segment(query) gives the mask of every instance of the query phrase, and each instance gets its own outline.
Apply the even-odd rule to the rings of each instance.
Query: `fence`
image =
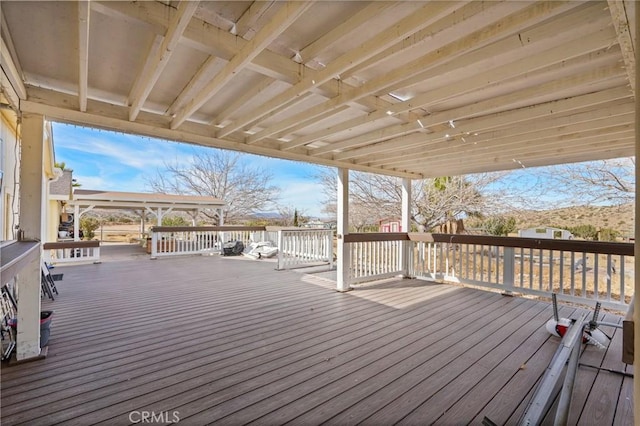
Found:
[[[49,242],[43,244],[43,259],[48,263],[56,264],[69,263],[78,263],[87,262],[100,263],[100,241],[70,241],[68,242]]]
[[[406,233],[366,233],[362,234],[351,234],[345,235],[345,242],[348,246],[350,263],[349,274],[349,280],[350,284],[355,284],[367,281],[386,278],[403,274],[403,265],[402,250],[408,242],[408,237]]]
[[[152,236],[148,243],[152,259],[163,256],[168,256],[211,253],[219,253],[222,247],[222,243],[228,241],[242,241],[245,247],[254,242],[269,241],[278,247],[277,269],[286,269],[302,267],[322,263],[328,263],[332,268],[333,262],[333,231],[329,230],[283,229],[259,227],[211,226],[203,227],[154,227],[151,231]]]
[[[599,301],[606,307],[619,308],[627,306],[633,293],[634,277],[633,259],[634,251],[633,244],[568,240],[539,239],[466,235],[434,234],[427,237],[409,233],[414,248],[410,274],[419,278],[436,279],[498,289],[505,291],[550,297],[552,293],[557,293],[559,299],[583,303]]]
[[[313,265],[320,263],[328,263],[331,269],[333,266],[333,231],[322,229],[282,229],[277,231],[278,261],[278,270],[303,267]]]
[[[151,231],[152,239],[148,242],[150,246],[148,250],[153,258],[164,256],[210,253],[220,253],[223,242],[241,240],[246,247],[251,241],[263,241],[268,237],[265,227],[206,226],[201,227],[153,227]]]

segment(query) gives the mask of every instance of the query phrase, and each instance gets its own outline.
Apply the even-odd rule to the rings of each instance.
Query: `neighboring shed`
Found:
[[[525,238],[533,238],[556,239],[573,239],[573,234],[567,230],[558,228],[548,227],[539,227],[535,228],[531,228],[518,231],[518,236]]]
[[[379,221],[379,232],[403,232],[401,224],[401,219],[396,217],[391,218],[386,218]]]

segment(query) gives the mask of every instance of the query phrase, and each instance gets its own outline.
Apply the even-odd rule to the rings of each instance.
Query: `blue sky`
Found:
[[[56,161],[65,163],[67,168],[73,169],[75,179],[86,189],[140,192],[152,192],[147,181],[168,162],[184,161],[201,151],[214,149],[198,146],[94,129],[59,123],[53,123],[54,144]],[[273,177],[272,183],[281,188],[279,204],[297,209],[307,216],[316,217],[324,217],[322,210],[322,194],[321,187],[314,177],[320,167],[302,163],[251,155],[246,156],[252,164],[272,171]]]

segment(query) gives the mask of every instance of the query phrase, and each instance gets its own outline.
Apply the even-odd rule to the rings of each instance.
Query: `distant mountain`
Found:
[[[633,235],[634,229],[634,216],[635,208],[634,204],[627,204],[619,206],[580,206],[540,211],[527,210],[521,211],[515,214],[518,229],[523,229],[540,226],[571,227],[579,225],[594,225],[597,229],[608,228],[619,231],[621,236],[629,236]]]

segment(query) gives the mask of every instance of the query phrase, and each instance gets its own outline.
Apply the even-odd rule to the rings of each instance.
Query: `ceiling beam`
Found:
[[[240,141],[216,138],[212,131],[211,126],[192,122],[186,122],[178,129],[170,129],[170,117],[145,111],[141,111],[137,120],[133,122],[128,120],[128,107],[110,104],[92,99],[88,99],[87,112],[79,112],[77,97],[31,86],[28,89],[29,100],[20,102],[22,111],[45,115],[52,120],[156,138],[259,155],[328,166],[344,168],[366,172],[416,179],[422,177],[417,174],[378,169],[365,166],[353,165],[349,162],[337,162],[331,159],[317,158],[310,162],[305,153],[291,152],[284,153],[273,147],[255,145],[250,146]]]
[[[635,92],[636,65],[635,62],[635,49],[632,31],[633,31],[629,21],[629,14],[626,9],[625,5],[625,1],[617,0],[608,0],[608,4],[617,37],[629,79],[631,90]]]
[[[205,80],[209,80],[213,71],[218,65],[219,58],[210,55],[205,62],[200,67],[196,73],[187,84],[168,109],[167,112],[171,115],[175,114],[179,109],[183,107],[188,100],[193,98],[194,94],[194,88]]]
[[[78,42],[79,64],[79,79],[78,88],[79,106],[81,111],[86,111],[88,83],[88,67],[89,45],[90,23],[90,17],[91,13],[90,0],[81,0],[77,2],[78,8]]]
[[[304,2],[299,1],[282,3],[276,15],[250,40],[202,90],[176,114],[171,125],[172,129],[176,129],[192,114],[196,111],[217,93],[239,72],[244,68],[270,44],[314,3],[310,1]]]
[[[371,93],[382,90],[390,90],[389,84],[405,84],[406,75],[413,75],[409,70],[414,69],[415,77],[423,80],[438,79],[432,83],[435,89],[408,100],[377,111],[366,116],[352,119],[330,129],[325,129],[296,139],[283,145],[282,149],[289,149],[322,139],[337,131],[349,130],[350,126],[356,126],[386,118],[391,115],[434,104],[441,100],[481,87],[485,87],[494,82],[512,77],[556,63],[563,63],[567,58],[567,49],[578,46],[587,51],[609,46],[612,37],[606,32],[598,32],[592,35],[575,34],[575,28],[562,27],[555,24],[526,32],[525,37],[535,40],[526,46],[521,46],[521,32],[492,44],[486,48],[478,49],[478,45],[488,41],[487,37],[497,38],[514,29],[504,24],[496,25],[496,31],[479,31],[430,53],[411,63],[366,83],[358,92]],[[501,55],[508,55],[514,63],[508,67],[495,67],[496,59]],[[533,16],[538,20],[545,16],[548,10],[542,8]],[[524,19],[512,19],[520,26],[530,25],[530,21]],[[458,77],[452,87],[442,80]],[[528,9],[519,14],[531,19],[532,11]],[[333,100],[325,102],[327,108],[340,103]],[[562,48],[557,45],[565,40],[569,42]],[[473,52],[464,55],[460,53],[475,48]],[[450,62],[439,64],[444,60],[452,58]],[[605,22],[596,26],[596,28],[609,23]],[[536,55],[544,51],[546,55]],[[581,18],[583,14],[578,14],[577,18]],[[346,97],[346,93],[340,96]]]
[[[182,35],[199,5],[199,1],[193,0],[184,0],[179,3],[175,14],[171,19],[163,40],[158,50],[150,52],[148,58],[152,58],[146,62],[151,65],[144,68],[142,73],[137,76],[135,86],[138,90],[130,94],[129,102],[130,102],[129,120],[134,122],[143,105],[161,74],[168,63]]]
[[[589,147],[584,150],[570,154],[559,154],[549,157],[550,156],[530,159],[524,168],[539,167],[560,164],[572,163],[619,158],[632,156],[634,152],[633,143],[627,139],[620,141],[609,141],[606,146]],[[504,162],[500,163],[489,163],[481,165],[462,165],[456,169],[456,174],[461,175],[520,169],[524,167],[518,163],[508,159]],[[451,165],[445,165],[441,167],[434,167],[425,171],[425,177],[451,176]]]
[[[20,99],[27,99],[27,91],[20,73],[18,70],[19,66],[16,64],[11,56],[10,51],[5,42],[4,38],[0,38],[0,65],[8,80],[8,83]]]
[[[357,101],[361,98],[380,92],[384,87],[396,84],[400,85],[402,80],[407,78],[407,74],[411,68],[414,74],[422,71],[427,65],[432,66],[436,55],[442,60],[450,55],[462,55],[461,43],[452,42],[455,38],[474,33],[475,37],[467,36],[470,42],[476,45],[486,43],[488,39],[495,38],[500,34],[511,29],[507,24],[496,31],[485,30],[478,34],[473,32],[480,29],[487,24],[480,18],[500,19],[501,15],[495,12],[489,13],[494,9],[487,10],[477,3],[471,3],[462,7],[454,13],[432,23],[400,43],[403,49],[408,49],[420,44],[430,43],[424,48],[430,52],[411,63],[421,62],[419,66],[405,65],[391,72],[367,82],[356,88],[343,90],[336,96],[322,104],[313,107],[264,130],[248,139],[246,143],[255,143],[260,139],[288,129],[297,122],[304,120],[308,120],[316,115],[324,114],[329,110],[343,106],[350,102]],[[523,3],[513,2],[508,4],[500,13],[508,14],[527,6]],[[449,42],[456,44],[456,48],[443,49],[442,46]],[[299,146],[289,142],[284,149],[290,149]]]
[[[407,17],[399,21],[390,28],[385,30],[331,62],[327,67],[316,73],[315,77],[306,76],[297,84],[250,112],[239,118],[218,132],[218,137],[224,137],[265,116],[309,91],[313,88],[337,77],[340,73],[365,60],[408,36],[436,21],[458,6],[458,2],[438,2],[434,5],[430,3],[422,7]]]
[[[223,111],[216,116],[214,121],[210,124],[218,125],[221,124],[232,116],[236,111],[244,106],[260,93],[276,82],[276,81],[270,78],[271,77],[262,76],[258,82],[253,84],[249,87],[239,96],[229,104],[225,106]]]
[[[264,1],[261,0],[257,1],[253,1],[249,8],[245,11],[235,24],[235,35],[243,38],[249,40],[253,38],[256,31],[254,27],[261,16],[262,17],[276,2],[274,1]]]
[[[393,6],[393,2],[373,2],[368,5],[344,21],[339,24],[330,31],[326,33],[302,49],[299,53],[302,59],[302,63],[307,63],[315,59],[318,54],[324,50],[329,48],[338,41],[362,25],[368,23],[371,19]]]
[[[9,29],[8,25],[1,7],[0,8],[0,67],[2,68],[1,83],[1,88],[6,94],[13,107],[19,108],[19,99],[25,99],[27,95],[26,89],[24,85],[24,75],[21,67],[18,58]]]
[[[631,94],[626,86],[575,97],[547,102],[528,107],[462,120],[456,121],[455,133],[480,133],[507,125],[511,125],[536,118],[547,117],[578,109],[622,99],[630,98]],[[334,159],[343,161],[348,159],[406,148],[412,144],[423,144],[426,138],[444,138],[449,131],[453,135],[453,129],[442,131],[427,135],[420,135],[415,139],[405,140],[398,138],[368,146],[333,155]],[[446,117],[448,112],[433,114]],[[436,118],[441,124],[449,121]],[[463,107],[457,110],[469,109],[469,107]],[[429,116],[423,120],[429,120],[433,117]],[[480,104],[490,102],[490,100],[479,103]]]
[[[431,164],[440,160],[445,161],[453,156],[465,156],[472,152],[474,157],[486,154],[512,153],[518,149],[533,150],[543,144],[560,146],[565,146],[565,142],[574,139],[585,139],[589,137],[606,137],[610,135],[633,130],[633,118],[631,113],[626,116],[622,116],[573,125],[558,129],[550,129],[538,132],[531,132],[515,136],[499,138],[477,142],[458,137],[450,140],[426,141],[424,145],[411,149],[400,151],[395,155],[383,159],[379,158],[363,159],[358,159],[357,163],[373,166],[398,167],[402,168],[421,161],[427,161]]]
[[[608,54],[608,47],[612,38],[601,32],[598,33],[546,50],[542,56],[545,60],[533,59],[531,52],[525,52],[526,56],[519,61],[481,72],[484,68],[481,63],[476,65],[474,75],[453,81],[446,85],[437,84],[435,88],[405,102],[413,108],[424,108],[431,104],[436,104],[440,101],[451,98],[504,81],[509,81],[513,84],[513,79],[524,74],[531,78],[536,69],[545,68],[544,73],[550,72],[549,66],[556,64],[561,68],[568,70],[573,66],[579,66],[588,61],[594,61],[589,55],[570,60],[566,59],[566,52],[580,45],[587,51],[604,47],[605,51],[596,51],[592,56],[604,61],[608,56],[613,58],[614,52]],[[367,143],[381,140],[379,131],[376,131],[330,144],[313,150],[313,154],[321,154],[333,151],[356,147]],[[435,122],[429,117],[419,122],[407,123],[406,127],[402,125],[394,126],[398,133],[393,133],[391,127],[385,130],[387,138],[410,133],[405,130],[420,131],[432,124],[443,124],[453,118],[460,119],[455,113],[443,117],[441,122]],[[380,119],[386,118],[387,113],[381,111],[374,116]],[[293,146],[298,144],[287,144],[287,146]],[[392,112],[398,108],[390,108]],[[558,78],[555,73],[553,79]],[[448,72],[443,70],[445,76]],[[484,107],[490,106],[486,103]],[[557,91],[557,87],[552,90]]]
[[[231,60],[238,50],[243,48],[248,41],[194,17],[184,31],[181,43],[207,54],[227,61]],[[92,6],[92,11],[136,21],[147,25],[159,36],[161,41],[166,31],[167,23],[176,13],[175,9],[160,2],[151,2],[93,1]],[[247,68],[253,71],[277,80],[290,84],[294,84],[300,81],[301,70],[300,65],[289,59],[268,50],[263,50],[251,63],[247,64]],[[329,80],[324,84],[313,88],[311,92],[327,97],[335,97],[348,84],[334,80]],[[366,109],[387,102],[375,97],[370,97],[358,102],[364,106],[353,105],[357,108]],[[306,66],[303,70],[305,76],[313,78],[318,72]],[[132,93],[137,89],[135,84]]]
[[[611,133],[597,132],[592,132],[581,134],[569,135],[560,139],[553,138],[528,144],[489,150],[480,150],[468,149],[466,153],[454,159],[450,156],[444,155],[432,158],[427,156],[396,166],[388,166],[408,169],[428,167],[440,168],[448,165],[470,167],[495,163],[507,163],[514,162],[526,167],[528,161],[544,158],[552,158],[556,155],[567,155],[583,153],[595,149],[603,150],[610,148],[612,144],[625,145],[631,145],[634,136],[633,124],[629,124],[625,128]]]

